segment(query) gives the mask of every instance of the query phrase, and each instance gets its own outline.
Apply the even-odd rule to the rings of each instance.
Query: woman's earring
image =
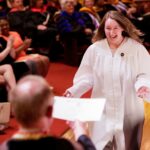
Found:
[[[123,37],[127,36],[127,33],[125,31],[122,31],[122,36],[125,36]]]

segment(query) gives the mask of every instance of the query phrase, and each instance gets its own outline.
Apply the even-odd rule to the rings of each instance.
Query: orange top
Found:
[[[9,35],[12,35],[14,38],[14,42],[13,46],[15,49],[22,45],[23,44],[23,40],[22,40],[20,35],[16,32],[15,31],[11,31],[10,30]],[[26,54],[24,50],[20,51],[20,52],[16,59],[19,57],[26,56]],[[3,37],[7,42],[9,37],[2,35],[0,35],[0,37]]]

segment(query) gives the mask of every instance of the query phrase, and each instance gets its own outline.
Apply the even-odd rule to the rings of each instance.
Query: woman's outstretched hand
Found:
[[[64,91],[66,92],[62,95],[65,97],[73,97],[72,93],[68,91]]]
[[[150,103],[150,88],[143,86],[142,87],[138,89],[137,94],[137,96],[145,100],[148,100]]]

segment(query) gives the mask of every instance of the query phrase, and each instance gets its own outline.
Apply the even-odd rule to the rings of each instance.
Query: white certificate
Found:
[[[79,120],[80,121],[98,121],[102,118],[101,117],[104,107],[106,99],[102,98],[73,98],[61,97],[55,96],[54,99],[53,116],[55,118],[71,121]]]

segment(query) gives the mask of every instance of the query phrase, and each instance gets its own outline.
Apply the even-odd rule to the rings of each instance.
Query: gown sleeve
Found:
[[[150,88],[150,67],[149,69],[150,61],[150,56],[146,49],[143,45],[139,45],[141,46],[138,46],[138,50],[139,48],[137,55],[138,55],[137,57],[138,71],[135,84],[136,92],[140,87],[145,86]]]
[[[72,93],[73,97],[80,97],[89,90],[93,87],[93,70],[92,66],[94,62],[94,50],[92,46],[90,46],[85,53],[82,60],[81,64],[78,69],[73,80],[73,86],[66,91],[68,91]]]

